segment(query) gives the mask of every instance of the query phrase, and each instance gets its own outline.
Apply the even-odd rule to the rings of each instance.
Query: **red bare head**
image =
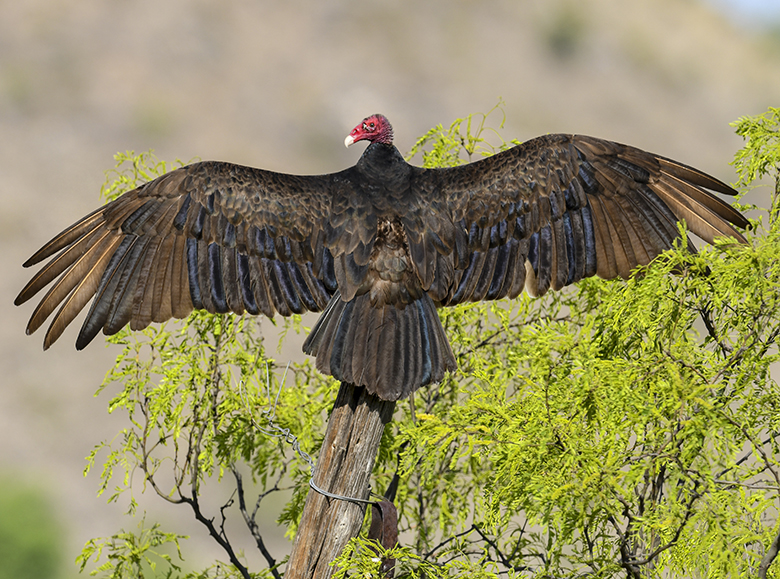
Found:
[[[375,114],[366,118],[352,130],[345,140],[345,146],[349,147],[352,144],[361,140],[365,140],[387,144],[392,144],[393,138],[393,130],[391,125],[387,118],[380,114]]]

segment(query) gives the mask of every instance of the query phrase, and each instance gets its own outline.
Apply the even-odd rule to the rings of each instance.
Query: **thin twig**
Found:
[[[694,483],[694,490],[686,507],[686,512],[684,518],[677,528],[675,533],[671,540],[664,545],[656,549],[643,559],[632,559],[628,562],[633,566],[637,566],[646,565],[662,553],[675,545],[679,539],[688,521],[694,512],[694,504],[702,495],[696,491],[698,483]]]

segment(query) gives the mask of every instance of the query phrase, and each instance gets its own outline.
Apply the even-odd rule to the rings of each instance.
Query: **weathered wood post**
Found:
[[[314,482],[318,487],[334,494],[367,500],[369,496],[369,481],[385,426],[392,418],[395,402],[388,402],[368,393],[365,388],[342,382],[331,414],[320,454],[316,462]],[[331,577],[335,570],[330,564],[341,552],[351,538],[357,535],[363,522],[366,505],[329,498],[310,488],[305,504],[300,525],[286,569],[285,579],[323,579]]]

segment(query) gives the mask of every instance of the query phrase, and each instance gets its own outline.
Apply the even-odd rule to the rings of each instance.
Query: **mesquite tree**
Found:
[[[754,227],[746,247],[725,241],[691,255],[682,243],[624,282],[587,279],[567,291],[488,304],[469,304],[439,312],[458,360],[459,372],[397,404],[380,446],[371,484],[378,496],[388,491],[398,511],[399,544],[389,549],[369,538],[370,508],[362,532],[336,560],[336,576],[383,576],[393,560],[395,577],[562,577],[779,576],[774,562],[779,547],[780,467],[777,431],[780,418],[780,388],[772,376],[780,331],[780,139],[780,108],[734,124],[747,143],[735,159],[742,188],[767,175],[777,181],[769,210],[753,207]],[[83,569],[96,564],[95,575],[115,577],[282,577],[287,552],[271,552],[259,524],[270,496],[282,496],[286,504],[278,518],[279,534],[296,534],[309,482],[338,383],[317,373],[309,362],[290,365],[274,358],[275,343],[265,343],[257,320],[248,316],[194,314],[182,324],[169,324],[110,338],[123,349],[104,384],[111,411],[123,410],[127,417],[119,439],[96,446],[88,467],[102,460],[101,490],[136,507],[133,492],[151,492],[191,513],[220,547],[225,557],[204,571],[185,571],[186,542],[175,558],[155,553],[158,546],[181,541],[183,534],[163,532],[156,523],[88,543],[79,559]],[[418,141],[411,154],[422,153],[424,166],[447,166],[496,149],[487,142],[499,133],[485,128],[486,115],[475,115],[431,130]],[[119,155],[121,170],[106,186],[109,197],[166,171],[166,167],[149,156]],[[236,518],[258,552],[241,552],[235,544],[239,532],[225,522]],[[296,341],[303,322],[298,317],[285,324],[282,339]],[[221,485],[231,488],[227,502],[214,503],[214,489]]]

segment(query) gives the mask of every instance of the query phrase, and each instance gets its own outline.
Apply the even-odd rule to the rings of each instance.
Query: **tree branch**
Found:
[[[281,579],[282,576],[276,568],[277,562],[268,550],[265,545],[254,517],[249,515],[246,507],[242,476],[233,465],[231,470],[236,480],[239,508],[246,524],[255,540],[257,547],[265,558],[269,566],[270,571],[275,579]],[[279,488],[275,485],[274,489]]]
[[[760,579],[766,579],[769,568],[777,556],[780,549],[780,530],[770,545],[760,563],[758,569],[758,574]]]

